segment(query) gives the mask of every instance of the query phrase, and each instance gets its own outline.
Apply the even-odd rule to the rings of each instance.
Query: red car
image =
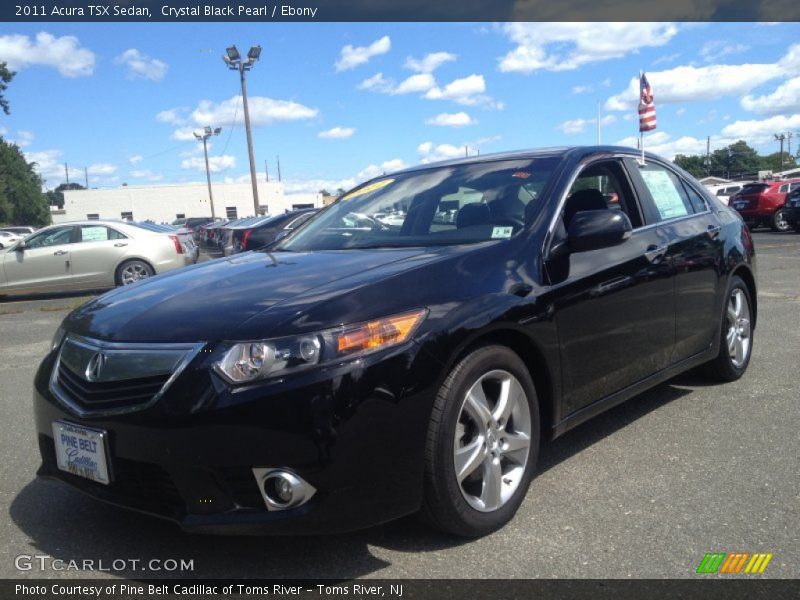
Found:
[[[800,179],[790,179],[768,182],[759,182],[746,184],[739,193],[731,198],[730,205],[739,212],[746,223],[752,228],[763,226],[771,227],[775,231],[783,232],[789,230],[791,226],[785,217],[783,209],[788,193],[800,187]]]

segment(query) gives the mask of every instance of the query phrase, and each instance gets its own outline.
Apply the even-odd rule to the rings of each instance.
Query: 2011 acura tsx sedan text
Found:
[[[109,292],[76,309],[64,321],[36,375],[34,401],[42,463],[38,475],[62,480],[102,500],[173,520],[189,531],[223,533],[305,533],[353,530],[416,512],[444,531],[465,536],[483,535],[507,524],[521,504],[534,474],[539,444],[689,368],[700,367],[716,381],[736,381],[748,368],[756,319],[755,253],[750,233],[738,215],[710,195],[690,175],[652,154],[641,160],[634,150],[614,147],[579,147],[517,152],[420,166],[380,177],[355,188],[284,239],[262,249],[190,267]],[[395,215],[390,223],[373,215]]]

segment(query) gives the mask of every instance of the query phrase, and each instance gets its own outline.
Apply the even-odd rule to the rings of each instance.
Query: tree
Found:
[[[323,189],[318,192],[324,197],[327,197],[331,195],[326,189]]]
[[[761,158],[755,149],[742,140],[740,140],[724,148],[716,150],[711,154],[711,171],[717,174],[724,174],[725,177],[737,176],[756,173],[760,169],[761,163]]]
[[[673,163],[680,167],[694,176],[699,178],[705,176],[708,170],[705,157],[697,156],[690,156],[679,154],[675,156]]]
[[[43,226],[49,224],[51,220],[47,200],[41,189],[42,182],[39,176],[34,170],[35,163],[28,163],[16,144],[10,144],[0,137],[0,223],[14,223],[22,225]]]
[[[5,92],[8,86],[7,84],[11,82],[15,74],[14,72],[8,70],[6,63],[0,61],[0,107],[6,115],[10,114],[10,109],[9,104],[5,97]]]
[[[783,153],[783,161],[781,161],[781,152],[776,152],[761,158],[761,163],[760,170],[769,170],[775,172],[791,169],[798,166],[795,158],[785,151]]]

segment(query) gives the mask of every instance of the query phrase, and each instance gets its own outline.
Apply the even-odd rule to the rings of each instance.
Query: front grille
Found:
[[[58,368],[57,381],[61,388],[69,397],[75,403],[87,410],[106,410],[124,407],[133,407],[150,402],[161,389],[169,378],[170,374],[108,382],[89,382],[75,373],[62,363]]]
[[[236,505],[242,507],[263,509],[264,505],[264,501],[253,473],[251,467],[232,467],[225,469],[220,473],[224,482],[224,486]]]

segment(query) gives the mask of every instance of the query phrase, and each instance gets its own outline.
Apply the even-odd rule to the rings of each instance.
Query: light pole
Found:
[[[246,59],[243,59],[235,45],[226,48],[226,53],[222,58],[231,70],[236,70],[240,72],[240,77],[243,101],[244,116],[248,150],[255,216],[260,215],[260,206],[258,195],[256,172],[249,115],[246,87],[246,71],[252,69],[255,63],[259,58],[261,51],[261,45],[252,46],[249,51]]]
[[[221,131],[221,127],[218,127],[212,130],[211,126],[206,126],[201,134],[193,132],[194,135],[197,140],[201,140],[203,143],[207,181],[212,219],[215,219],[215,213],[212,188],[211,185],[210,172],[207,148],[207,140],[213,135],[219,135]]]

